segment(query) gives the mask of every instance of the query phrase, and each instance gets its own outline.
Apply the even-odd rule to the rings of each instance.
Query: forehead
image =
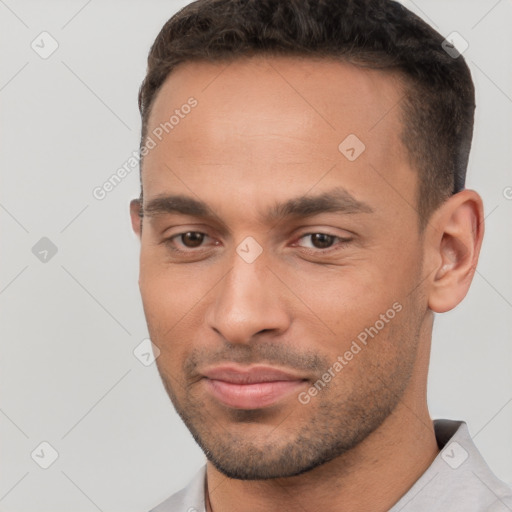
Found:
[[[356,66],[339,60],[305,58],[257,56],[228,62],[189,62],[181,64],[169,75],[156,96],[148,122],[149,129],[169,120],[169,116],[193,95],[198,101],[201,107],[194,110],[194,119],[180,127],[173,128],[173,135],[187,136],[186,127],[196,129],[207,117],[217,127],[227,128],[237,122],[245,123],[249,117],[255,130],[261,127],[262,120],[271,123],[285,133],[292,133],[298,128],[302,132],[302,126],[292,123],[308,120],[314,125],[320,135],[329,131],[342,131],[348,126],[360,133],[370,130],[385,116],[388,122],[398,121],[399,109],[389,112],[400,100],[404,93],[402,83],[395,73]]]
[[[144,194],[157,195],[179,189],[190,194],[190,189],[219,193],[230,191],[236,195],[242,188],[247,199],[254,193],[260,203],[262,196],[284,197],[295,187],[297,193],[304,194],[308,189],[342,185],[349,191],[368,196],[375,195],[385,182],[378,175],[409,189],[406,193],[410,196],[415,186],[415,175],[408,166],[408,159],[401,140],[402,125],[400,103],[404,93],[400,80],[391,73],[363,68],[335,60],[285,57],[255,57],[229,62],[194,62],[182,64],[170,74],[158,93],[152,108],[147,132],[157,145],[145,156],[143,178]],[[359,158],[352,161],[342,152],[353,147],[356,154],[363,150]],[[183,107],[192,97],[195,104],[193,108]],[[156,129],[160,138],[153,136]]]

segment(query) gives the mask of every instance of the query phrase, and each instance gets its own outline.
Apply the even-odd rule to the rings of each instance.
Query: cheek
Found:
[[[140,288],[144,311],[150,339],[161,350],[156,362],[160,373],[164,374],[171,384],[181,375],[181,366],[184,356],[183,352],[186,344],[180,341],[185,339],[183,331],[184,319],[186,319],[185,299],[181,291],[176,289],[173,281],[167,273],[158,271],[158,266],[144,268],[141,264]]]
[[[141,259],[139,279],[139,286],[145,315],[152,341],[160,347],[165,338],[167,332],[177,323],[184,301],[180,287],[173,282],[172,275],[166,267],[158,259],[155,254],[156,251],[149,249],[144,249],[141,253]]]
[[[323,269],[314,273],[310,272],[301,276],[298,281],[297,295],[304,298],[305,304],[339,337],[344,339],[354,336],[371,322],[373,324],[378,318],[380,314],[385,312],[397,300],[398,294],[390,292],[390,288],[386,282],[382,280],[377,269],[349,267],[343,268],[339,267],[328,272]]]
[[[145,316],[152,341],[158,345],[160,349],[175,356],[179,359],[179,354],[186,351],[190,346],[190,340],[204,324],[208,294],[212,290],[219,278],[215,279],[213,272],[209,273],[199,269],[194,265],[173,265],[163,262],[160,255],[151,254],[149,250],[141,255],[141,261],[139,283]]]
[[[330,269],[318,267],[316,272],[301,273],[300,278],[296,280],[298,297],[302,297],[309,310],[329,328],[329,333],[316,347],[334,362],[338,356],[342,356],[347,352],[347,359],[359,360],[362,364],[366,357],[374,358],[394,359],[399,348],[401,335],[400,326],[411,313],[406,305],[410,299],[410,292],[418,283],[420,272],[419,257],[409,255],[400,262],[397,255],[395,263],[390,265],[377,259],[351,266]],[[318,322],[310,323],[303,317],[302,327],[311,341],[318,339]]]
[[[159,247],[147,247],[141,251],[141,259],[139,281],[140,289],[144,305],[152,312],[170,319],[176,316],[180,316],[198,300],[204,292],[204,273],[200,271],[193,265],[173,265],[166,261],[165,252]]]

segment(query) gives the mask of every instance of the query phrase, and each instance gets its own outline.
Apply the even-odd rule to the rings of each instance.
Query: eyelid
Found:
[[[307,252],[318,253],[325,253],[339,249],[339,247],[349,243],[354,239],[354,235],[351,232],[348,237],[328,232],[331,230],[318,228],[319,229],[307,231],[295,236],[292,247],[299,247]],[[172,250],[183,253],[197,253],[203,250],[207,249],[207,247],[204,243],[197,247],[191,248],[186,247],[181,241],[176,245],[175,239],[179,239],[183,235],[190,232],[202,234],[205,237],[203,241],[207,239],[215,239],[203,230],[191,228],[193,229],[186,229],[171,235],[164,238],[161,243],[168,246],[171,246]],[[316,234],[322,234],[334,238],[335,242],[332,246],[325,248],[319,248],[305,247],[298,245],[298,241],[305,237],[314,235]],[[219,246],[218,241],[212,245]],[[180,248],[176,247],[179,243]]]
[[[183,235],[190,232],[197,233],[204,235],[203,243],[207,239],[212,239],[214,238],[203,231],[192,229],[187,230],[165,237],[161,243],[170,246],[177,243],[174,241],[179,238]],[[179,245],[182,249],[174,247],[172,249],[182,253],[191,252],[198,252],[202,249],[206,249],[204,243],[197,247],[193,248],[186,247],[180,240]],[[218,245],[217,243],[213,245]]]
[[[353,241],[353,237],[345,237],[320,230],[303,233],[296,238],[292,246],[297,246],[306,251],[306,252],[319,253],[327,253],[331,251],[335,251],[352,241]],[[326,248],[305,247],[298,245],[298,241],[305,237],[311,236],[316,234],[320,234],[325,235],[331,237],[335,239],[333,245]]]

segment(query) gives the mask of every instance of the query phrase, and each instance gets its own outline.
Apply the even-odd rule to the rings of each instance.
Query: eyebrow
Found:
[[[337,213],[348,214],[371,213],[375,211],[367,204],[358,200],[341,186],[317,195],[306,195],[293,198],[281,203],[277,202],[261,217],[265,222],[270,223],[288,218],[309,217],[324,213]],[[158,196],[148,201],[143,208],[143,214],[150,217],[174,213],[199,217],[216,219],[219,223],[224,224],[222,220],[207,203],[184,195],[168,195],[164,196]]]

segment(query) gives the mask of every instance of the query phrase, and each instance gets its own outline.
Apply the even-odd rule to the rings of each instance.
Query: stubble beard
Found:
[[[268,420],[280,413],[274,409],[241,410],[223,408],[224,414],[215,416],[194,392],[198,386],[180,384],[167,376],[164,369],[157,365],[164,386],[177,412],[210,462],[227,477],[242,480],[263,480],[296,476],[309,471],[337,458],[354,448],[379,427],[394,410],[404,394],[413,372],[420,329],[418,321],[412,321],[414,325],[400,325],[395,329],[391,324],[387,344],[391,340],[396,345],[395,356],[383,363],[378,358],[378,351],[358,356],[355,364],[360,364],[357,381],[353,380],[350,393],[343,397],[343,369],[331,384],[338,382],[341,386],[328,385],[309,404],[303,405],[297,401],[290,415],[277,421],[277,426],[270,428]],[[254,435],[254,427],[260,421],[264,426],[261,435]]]

